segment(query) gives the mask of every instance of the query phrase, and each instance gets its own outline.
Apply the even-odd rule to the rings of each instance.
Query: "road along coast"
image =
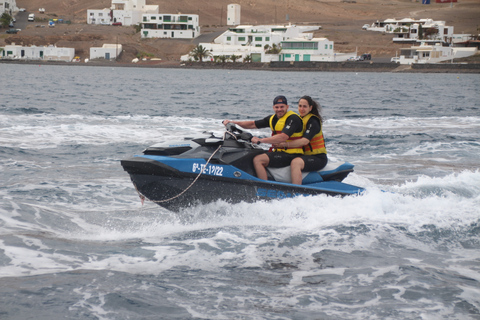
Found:
[[[46,61],[28,61],[10,60],[2,59],[0,63],[6,63],[36,65],[40,66],[45,65],[80,66],[90,67],[94,66],[105,67],[126,67],[149,68],[172,68],[195,69],[220,69],[243,70],[293,71],[322,72],[392,72],[415,73],[480,73],[480,63],[454,63],[401,65],[394,63],[372,62],[283,62],[258,63],[254,62],[250,63],[233,63],[193,62],[181,63],[163,62],[161,61],[152,63],[148,61],[136,63],[123,63],[112,61],[90,61],[87,63],[78,62]]]

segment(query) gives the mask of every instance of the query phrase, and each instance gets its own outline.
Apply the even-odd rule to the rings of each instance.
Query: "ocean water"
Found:
[[[480,75],[461,74],[336,73],[161,69],[0,64],[3,82],[0,88],[0,319],[364,319],[480,319]],[[271,103],[276,94],[285,94],[293,110],[299,97],[308,93],[323,106],[324,130],[330,158],[349,161],[357,167],[344,181],[367,188],[364,195],[340,198],[323,195],[235,205],[222,202],[188,208],[176,214],[147,201],[142,205],[120,161],[157,142],[199,135],[204,131],[222,132],[222,119],[258,119],[271,113]],[[266,130],[253,130],[254,135],[269,135]]]

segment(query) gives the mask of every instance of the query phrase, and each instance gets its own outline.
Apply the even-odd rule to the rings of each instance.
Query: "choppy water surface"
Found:
[[[479,75],[458,74],[408,74],[283,72],[42,66],[0,64],[3,83],[0,89],[0,319],[448,319],[480,319],[480,122]],[[233,205],[221,202],[187,209],[177,214],[147,202],[142,206],[127,174],[122,170],[119,160],[141,152],[147,145],[179,137],[193,137],[204,131],[222,132],[221,119],[257,119],[271,113],[271,102],[276,94],[285,94],[293,108],[301,95],[310,94],[323,105],[324,129],[330,158],[354,162],[356,169],[345,182],[366,187],[367,191],[363,196],[339,198],[320,196]],[[253,133],[268,135],[267,131],[258,130]]]

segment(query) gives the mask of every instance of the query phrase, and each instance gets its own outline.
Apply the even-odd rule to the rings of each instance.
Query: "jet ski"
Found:
[[[218,137],[211,133],[205,133],[204,137],[186,139],[182,141],[158,143],[145,149],[142,154],[121,161],[124,170],[129,174],[134,186],[142,200],[147,199],[172,211],[179,211],[181,208],[223,200],[230,203],[247,202],[324,194],[335,196],[357,195],[363,192],[363,188],[341,182],[355,167],[347,162],[334,163],[329,161],[326,167],[319,171],[303,173],[302,185],[291,184],[290,167],[280,168],[267,168],[268,180],[263,180],[256,177],[252,161],[255,156],[269,151],[256,144],[251,143],[252,135],[229,123],[222,137]]]

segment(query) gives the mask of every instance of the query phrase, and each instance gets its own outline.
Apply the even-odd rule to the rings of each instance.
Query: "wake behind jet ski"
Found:
[[[239,129],[234,124],[228,124],[222,138],[210,133],[203,137],[181,141],[155,144],[143,151],[143,155],[139,155],[121,161],[124,170],[128,172],[135,187],[140,196],[170,210],[176,211],[184,207],[221,200],[233,203],[287,198],[291,197],[324,194],[335,196],[355,195],[363,192],[363,188],[341,182],[353,169],[353,165],[347,162],[337,163],[329,162],[325,168],[317,172],[304,172],[302,185],[291,184],[290,168],[267,168],[268,180],[262,180],[256,177],[252,159],[257,155],[268,151],[251,142],[252,135]]]

